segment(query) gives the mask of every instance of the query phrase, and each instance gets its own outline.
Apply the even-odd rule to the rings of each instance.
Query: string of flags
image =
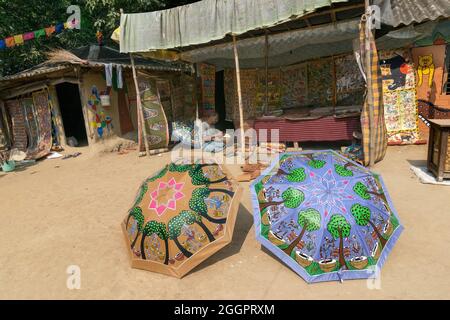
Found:
[[[73,29],[77,27],[79,22],[74,19],[64,23],[60,23],[44,28],[34,31],[16,35],[5,38],[0,40],[0,50],[8,48],[11,48],[15,46],[23,45],[27,41],[44,37],[50,38],[54,34],[60,34],[63,30],[68,29]]]

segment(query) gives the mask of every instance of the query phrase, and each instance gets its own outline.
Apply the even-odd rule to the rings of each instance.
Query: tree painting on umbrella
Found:
[[[367,277],[372,272],[369,268],[383,262],[382,255],[387,255],[392,246],[387,245],[390,241],[395,242],[403,228],[393,207],[380,176],[333,151],[318,151],[314,152],[287,153],[280,156],[279,162],[274,162],[252,185],[254,216],[257,227],[257,239],[309,282]]]
[[[195,255],[200,251],[207,249],[209,243],[223,243],[231,241],[230,232],[226,233],[230,214],[233,219],[231,223],[233,228],[238,206],[232,204],[236,197],[237,185],[231,180],[219,165],[213,163],[195,164],[171,163],[147,179],[140,185],[132,207],[122,224],[132,253],[132,262],[140,268],[148,263],[148,268],[152,269],[151,263],[156,263],[162,266],[167,266],[168,270],[164,272],[160,267],[156,271],[178,276],[187,272],[178,270],[183,266],[190,263],[191,257],[193,261],[205,259],[208,255]],[[287,196],[286,200],[291,204],[294,194]],[[210,251],[218,250],[221,245],[214,245]]]

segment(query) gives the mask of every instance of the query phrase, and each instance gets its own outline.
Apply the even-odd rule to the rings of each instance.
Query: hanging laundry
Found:
[[[117,88],[122,89],[123,87],[122,69],[122,67],[121,65],[117,65],[116,68],[117,84]]]
[[[23,36],[23,38],[25,41],[34,39],[35,37],[35,33],[33,32],[27,32],[29,33],[25,33]]]
[[[13,47],[15,44],[14,38],[12,37],[7,37],[9,38],[5,38],[5,42],[7,47]]]
[[[105,64],[105,71],[106,83],[107,87],[111,87],[112,85],[112,67],[113,67],[111,63],[109,64]]]
[[[34,35],[36,39],[46,35],[46,33],[45,29],[42,29],[34,31]]]
[[[24,42],[23,35],[21,34],[19,35],[15,35],[14,38],[15,45],[22,45]]]

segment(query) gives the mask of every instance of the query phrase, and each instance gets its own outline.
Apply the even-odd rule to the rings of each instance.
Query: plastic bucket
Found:
[[[15,161],[13,160],[9,161],[8,161],[2,164],[1,167],[4,172],[10,172],[14,170],[15,168]]]

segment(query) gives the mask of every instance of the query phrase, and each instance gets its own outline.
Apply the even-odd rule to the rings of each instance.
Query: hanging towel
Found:
[[[22,45],[24,42],[23,35],[21,34],[19,35],[15,35],[14,37],[14,41],[16,45]]]
[[[112,85],[112,65],[111,63],[109,64],[105,64],[105,75],[107,87],[111,87]]]
[[[35,38],[39,38],[46,35],[46,33],[45,29],[42,29],[38,30],[34,32]]]
[[[15,37],[7,37],[9,38],[5,38],[5,42],[7,47],[13,47],[15,45],[14,38]]]
[[[117,88],[122,89],[123,87],[122,69],[122,67],[121,65],[117,65],[116,68],[117,87]]]
[[[23,36],[23,39],[26,40],[31,40],[35,38],[35,33],[33,32],[28,32],[27,34],[26,32]]]

